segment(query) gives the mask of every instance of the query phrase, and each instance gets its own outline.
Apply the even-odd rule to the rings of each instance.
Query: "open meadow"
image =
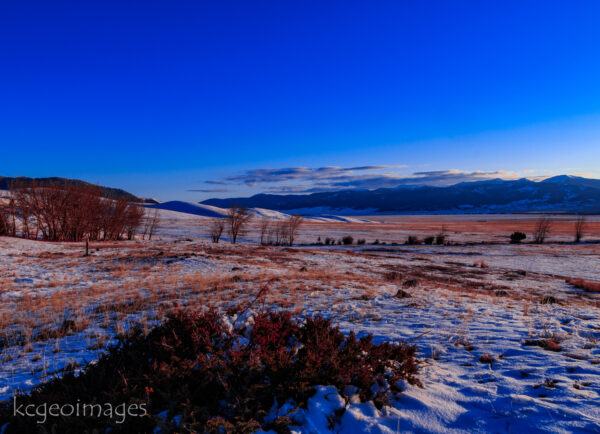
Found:
[[[536,216],[364,216],[368,222],[335,223],[303,222],[294,247],[259,245],[258,223],[252,223],[235,246],[225,236],[218,244],[211,242],[207,229],[210,220],[183,213],[161,210],[159,226],[152,240],[90,242],[90,255],[84,258],[84,243],[39,241],[0,236],[0,400],[5,400],[67,371],[75,371],[96,360],[120,336],[137,327],[146,334],[170,313],[183,308],[200,312],[214,306],[220,313],[237,304],[252,313],[273,307],[309,317],[318,314],[331,319],[344,333],[373,334],[374,341],[409,342],[417,345],[421,386],[407,383],[388,405],[378,409],[370,402],[326,398],[338,392],[323,387],[309,404],[295,430],[303,432],[395,432],[409,431],[448,432],[499,431],[598,432],[600,425],[600,289],[600,227],[600,218],[589,217],[583,242],[572,243],[574,216],[555,216],[544,244],[530,243]],[[522,230],[529,237],[520,244],[509,244],[510,233]],[[423,239],[444,233],[443,243],[422,244]],[[353,237],[352,243],[337,244],[343,237]],[[419,244],[405,244],[412,235]]]

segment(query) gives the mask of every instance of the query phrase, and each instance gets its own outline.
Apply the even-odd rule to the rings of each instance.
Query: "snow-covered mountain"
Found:
[[[389,213],[508,213],[538,211],[575,212],[596,213],[600,212],[600,180],[566,175],[560,175],[540,181],[533,181],[528,179],[510,180],[495,179],[475,182],[467,182],[445,187],[423,186],[415,186],[356,191],[352,190],[301,195],[280,195],[260,194],[247,198],[213,199],[205,200],[202,204],[225,208],[233,204],[285,211],[300,210],[309,214],[312,208],[337,214],[356,214],[365,209],[365,214],[374,212]]]

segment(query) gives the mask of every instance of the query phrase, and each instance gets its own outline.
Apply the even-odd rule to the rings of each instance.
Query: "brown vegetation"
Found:
[[[550,228],[553,221],[547,216],[543,216],[538,219],[535,226],[534,235],[534,239],[535,243],[542,244],[550,233]]]
[[[259,241],[261,245],[282,245],[293,246],[300,226],[303,222],[301,215],[291,215],[288,219],[275,222],[273,222],[266,218],[262,219],[259,225],[259,233],[260,237]]]
[[[585,217],[583,216],[579,216],[575,223],[575,243],[579,243],[582,240],[585,227],[586,223]]]
[[[334,385],[347,400],[351,389],[357,392],[360,401],[371,401],[379,408],[388,403],[393,394],[400,393],[400,379],[415,385],[421,384],[417,377],[419,362],[415,359],[416,347],[405,343],[374,343],[371,335],[357,338],[352,331],[347,337],[327,319],[317,317],[300,320],[288,312],[258,313],[252,329],[246,333],[245,327],[232,331],[222,323],[216,311],[210,310],[202,314],[186,311],[179,311],[171,315],[166,323],[154,329],[147,335],[136,329],[94,364],[90,364],[78,375],[68,373],[41,386],[28,395],[21,395],[18,401],[28,404],[85,402],[90,396],[102,403],[142,403],[148,406],[148,416],[115,420],[112,414],[50,417],[46,425],[49,432],[79,432],[116,430],[126,432],[180,431],[180,425],[190,432],[232,432],[242,433],[273,429],[279,432],[288,432],[291,419],[283,416],[272,421],[266,417],[274,407],[287,403],[305,407],[316,385]],[[0,406],[0,423],[8,432],[37,432],[40,426],[34,418],[18,418],[8,402]],[[178,414],[183,415],[178,423],[168,421]],[[156,415],[162,412],[168,413],[168,419]]]
[[[147,211],[144,218],[144,231],[143,229],[142,239],[145,240],[147,235],[148,240],[152,240],[152,236],[153,236],[155,232],[159,222],[159,208],[154,208],[153,210],[149,209]]]
[[[251,216],[247,207],[242,207],[234,205],[227,211],[227,219],[229,232],[231,236],[231,241],[234,245],[237,241],[238,236],[242,235],[247,223],[250,220]]]
[[[102,189],[97,186],[83,186],[72,184],[51,184],[40,186],[33,182],[26,186],[20,185],[13,186],[9,204],[3,215],[8,211],[9,232],[12,236],[17,234],[17,221],[21,227],[21,237],[37,239],[40,237],[46,240],[57,241],[108,240],[132,239],[144,216],[144,209],[123,199],[112,200],[102,197]]]
[[[209,227],[209,232],[211,239],[213,243],[218,243],[224,231],[226,223],[225,219],[219,218],[215,218],[210,222]]]
[[[576,287],[577,288],[582,289],[588,292],[600,292],[600,282],[593,281],[580,278],[566,278],[566,282]]]

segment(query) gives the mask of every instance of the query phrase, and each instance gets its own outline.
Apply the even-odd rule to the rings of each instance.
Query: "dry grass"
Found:
[[[593,281],[579,278],[567,278],[565,281],[570,284],[577,288],[582,289],[588,292],[592,292],[596,293],[600,292],[600,282]]]
[[[0,343],[9,348],[18,344],[19,352],[2,351],[2,359],[9,359],[35,347],[35,351],[45,341],[59,353],[66,346],[60,341],[64,336],[80,333],[88,339],[88,349],[102,350],[110,336],[123,333],[136,325],[147,331],[170,312],[181,308],[202,309],[211,306],[220,308],[253,302],[260,288],[269,287],[261,302],[301,313],[306,300],[322,297],[332,297],[323,304],[344,305],[345,297],[369,300],[384,294],[395,295],[405,281],[419,281],[416,289],[411,291],[417,298],[406,307],[426,304],[428,294],[450,294],[467,303],[486,297],[493,303],[513,303],[526,317],[534,315],[537,304],[547,293],[547,283],[560,278],[528,273],[510,272],[495,265],[491,268],[482,260],[473,268],[472,263],[434,262],[420,257],[404,258],[381,251],[332,250],[316,248],[279,248],[244,245],[185,243],[93,243],[91,256],[83,259],[80,244],[59,244],[61,251],[34,250],[5,255],[7,265],[0,273],[0,293],[15,292],[10,302],[0,307]],[[570,304],[598,304],[594,294],[573,291],[564,298]],[[569,283],[588,292],[600,292],[600,283],[581,279],[566,279]],[[15,279],[29,277],[28,268],[44,275],[28,286],[15,283]],[[387,224],[344,225],[347,230],[382,230]],[[362,307],[356,311],[356,322],[369,318],[371,312]],[[215,271],[199,271],[204,261],[213,264]],[[433,220],[428,230],[418,233],[432,233],[440,228]],[[64,327],[64,320],[73,321],[72,326]],[[593,253],[597,247],[591,245],[586,247]],[[365,237],[384,239],[380,234]],[[413,224],[393,223],[411,228]],[[501,298],[497,297],[497,291],[503,291]]]

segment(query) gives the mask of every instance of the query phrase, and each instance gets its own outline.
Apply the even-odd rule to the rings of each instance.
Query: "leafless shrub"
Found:
[[[266,218],[263,218],[260,223],[259,229],[260,233],[260,243],[261,245],[265,245],[270,244],[270,231],[269,233],[270,227],[270,220]]]
[[[269,224],[269,227],[267,239],[267,244],[276,245],[280,246],[289,243],[288,234],[288,230],[287,221],[282,220]]]
[[[157,208],[152,209],[148,208],[145,213],[144,222],[144,228],[143,232],[142,239],[145,239],[147,235],[150,241],[155,232],[160,220],[159,215],[159,209]]]
[[[548,236],[550,232],[550,229],[552,222],[551,218],[547,216],[542,216],[537,220],[536,225],[534,231],[534,239],[535,243],[542,244]]]
[[[302,217],[298,214],[289,217],[286,223],[287,231],[287,240],[289,246],[293,246],[297,233],[299,228],[302,223]]]
[[[237,238],[242,234],[251,216],[247,207],[242,207],[234,205],[227,211],[227,219],[228,229],[231,236],[231,241],[234,245],[237,241]]]
[[[209,229],[210,236],[213,243],[218,243],[224,231],[226,223],[226,220],[222,218],[215,218],[210,222]]]
[[[583,216],[579,216],[575,223],[575,238],[574,243],[578,243],[582,240],[584,231],[585,230],[586,222],[585,216],[581,215]]]
[[[442,226],[441,231],[436,235],[435,239],[435,243],[438,245],[442,245],[445,243],[447,236],[447,231],[445,226]]]
[[[298,230],[302,222],[302,217],[299,215],[292,215],[286,220],[282,220],[273,222],[266,218],[262,219],[259,225],[260,241],[261,245],[287,245],[292,246],[296,238]]]

